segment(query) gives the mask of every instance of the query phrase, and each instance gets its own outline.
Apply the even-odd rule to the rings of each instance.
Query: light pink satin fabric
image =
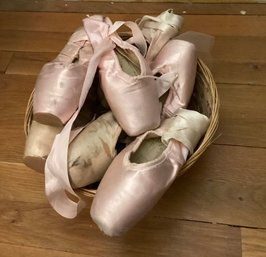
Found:
[[[72,139],[77,135],[79,131],[71,131],[72,126],[83,104],[91,86],[98,66],[102,57],[107,53],[113,50],[115,46],[109,36],[110,31],[114,31],[120,27],[123,23],[113,24],[109,23],[106,27],[106,23],[102,23],[102,26],[98,26],[98,20],[106,20],[101,16],[94,16],[91,18],[84,19],[84,25],[93,46],[94,52],[89,62],[84,82],[82,85],[82,89],[78,109],[67,123],[61,133],[56,136],[54,143],[45,165],[45,189],[48,200],[53,208],[61,215],[67,218],[72,218],[76,217],[78,213],[85,205],[84,201],[74,192],[71,186],[68,175],[68,146]],[[139,36],[131,38],[132,42],[135,42],[141,46],[143,42],[141,42]],[[68,194],[70,194],[75,197],[78,201],[73,201]],[[142,50],[145,54],[145,46],[142,46]]]
[[[141,69],[141,74],[138,76],[132,77],[123,72],[118,62],[112,62],[116,57],[114,52],[104,56],[99,66],[100,68],[100,74],[103,91],[111,109],[120,125],[127,134],[131,136],[136,136],[148,130],[153,129],[159,126],[160,122],[161,105],[159,101],[159,97],[157,91],[156,81],[151,77],[144,77],[147,75],[152,75],[152,73],[148,66],[143,66]]]
[[[151,64],[151,67],[154,74],[159,73],[164,75],[168,74],[172,74],[172,78],[169,82],[170,86],[169,92],[165,103],[163,109],[163,116],[170,117],[180,108],[186,108],[190,100],[194,87],[196,74],[197,62],[197,58],[196,49],[194,45],[188,42],[181,40],[171,40],[163,47],[157,56]]]
[[[163,47],[169,40],[178,35],[179,30],[180,30],[183,23],[183,17],[178,15],[174,14],[172,8],[163,12],[159,15],[155,17],[147,15],[143,16],[138,25],[141,29],[141,30],[150,46],[147,52],[146,59],[148,63],[151,63]]]
[[[140,74],[136,76],[132,76],[123,71],[115,52],[111,51],[103,56],[99,66],[101,85],[107,101],[115,117],[120,125],[127,134],[131,136],[136,136],[148,130],[153,129],[159,126],[160,122],[161,104],[160,105],[158,94],[156,90],[157,86],[157,82],[152,76],[151,70],[138,48],[132,45],[127,41],[123,41],[115,31],[124,24],[125,25],[132,29],[133,36],[130,40],[130,42],[138,46],[144,55],[146,51],[146,42],[141,32],[136,24],[132,22],[117,22],[110,31],[109,34],[110,39],[118,46],[132,52],[138,60],[140,65]],[[111,23],[110,19],[98,20],[87,18],[85,21],[87,32],[93,45],[97,45],[101,39],[91,34],[91,27],[96,28],[101,32],[103,39],[106,35],[107,37],[108,27]]]
[[[62,125],[68,121],[77,108],[83,83],[86,73],[89,60],[92,54],[92,46],[87,42],[88,38],[84,30],[80,28],[72,35],[67,44],[57,57],[56,59],[49,63],[45,64],[39,74],[36,82],[35,91],[33,98],[33,107],[34,119],[35,119],[42,123],[53,125],[57,125],[61,122]],[[36,113],[40,114],[51,115],[58,119],[58,124],[54,124],[52,120],[50,124],[49,117],[43,120],[40,116],[35,117]],[[78,60],[74,62],[74,60],[78,55]]]
[[[112,40],[110,40],[110,32],[121,26],[118,24],[111,25],[101,27],[90,24],[89,32],[89,36],[92,41],[94,52],[89,62],[80,97],[78,108],[69,121],[68,121],[63,130],[60,134],[56,136],[51,152],[47,159],[45,169],[45,187],[47,198],[51,205],[58,213],[67,218],[74,218],[84,206],[84,203],[73,190],[69,182],[67,158],[68,154],[68,146],[72,139],[77,135],[79,131],[71,131],[72,125],[76,118],[84,102],[90,88],[97,68],[102,57],[107,53],[113,50],[115,46]],[[134,37],[130,40],[139,44],[142,52],[145,53],[145,47],[139,38],[140,37]],[[77,201],[72,201],[68,195],[69,194],[76,197]],[[86,27],[89,25],[85,19],[84,26]],[[106,38],[102,36],[106,34]],[[173,156],[169,152],[169,156]]]
[[[146,42],[138,27],[134,22],[128,21],[127,22],[121,21],[116,21],[113,25],[110,18],[99,15],[95,15],[93,16],[89,16],[83,20],[84,26],[88,36],[90,39],[91,44],[95,47],[104,39],[102,38],[110,37],[112,41],[113,39],[115,42],[116,38],[120,38],[116,32],[120,27],[124,25],[128,27],[132,32],[132,37],[127,40],[125,44],[129,43],[131,44],[135,44],[138,48],[143,56],[147,55],[146,54],[147,48]]]
[[[188,151],[181,143],[171,140],[167,148],[157,161],[151,167],[150,163],[139,164],[129,163],[129,154],[140,145],[142,138],[140,138],[125,149],[117,156],[109,167],[96,192],[91,209],[91,216],[94,221],[104,233],[110,236],[117,236],[121,235],[130,229],[146,215],[155,205],[170,186],[174,180],[185,161]]]
[[[56,116],[61,120],[62,124],[66,123],[77,108],[77,104],[80,97],[81,89],[87,69],[87,65],[67,67],[65,67],[61,64],[47,63],[43,68],[38,78],[36,86],[36,90],[34,96],[34,113],[45,113]]]
[[[85,100],[89,90],[92,84],[97,67],[102,56],[107,52],[113,49],[114,45],[107,37],[94,49],[94,53],[89,63],[85,79],[83,85],[78,109],[65,126],[61,133],[56,136],[52,149],[47,159],[45,169],[45,189],[48,200],[52,207],[61,215],[67,218],[72,218],[76,217],[80,210],[85,207],[85,203],[73,190],[70,184],[68,173],[68,146],[70,141],[72,125],[76,118]],[[70,199],[66,192],[77,198],[77,202]]]
[[[164,120],[159,128],[154,131],[149,131],[139,137],[118,154],[109,167],[98,188],[91,207],[91,217],[103,232],[110,236],[115,236],[123,234],[131,228],[146,215],[158,201],[177,177],[182,166],[185,162],[189,153],[192,153],[199,140],[204,134],[209,124],[209,119],[205,116],[195,111],[179,109],[174,117]],[[138,150],[145,139],[155,135],[160,138],[163,143],[167,146],[160,156],[153,160],[140,164],[132,162],[130,158],[132,154]]]

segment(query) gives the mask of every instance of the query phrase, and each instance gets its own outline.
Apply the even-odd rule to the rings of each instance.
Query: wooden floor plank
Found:
[[[25,31],[0,30],[0,51],[14,51],[37,52],[57,52],[61,50],[66,43],[71,33],[47,32]],[[266,48],[264,47],[266,42],[266,37],[243,37],[217,36],[212,55],[215,60],[237,62],[237,63],[246,62],[265,62],[266,56]]]
[[[1,200],[16,201],[43,204],[47,204],[47,201],[45,197],[44,184],[44,174],[36,172],[37,171],[32,170],[21,163],[0,162],[0,166],[1,174],[0,172],[1,182],[1,190],[0,196]]]
[[[16,128],[24,118],[26,108],[29,96],[34,86],[35,81],[37,77],[27,76],[9,76],[3,75],[5,76],[0,76],[0,90],[1,88],[0,101],[1,119],[0,123],[2,128]],[[23,121],[21,124],[23,125]]]
[[[153,210],[151,215],[169,218],[201,221],[215,223],[243,226],[266,228],[266,219],[265,215],[266,207],[265,201],[266,193],[266,179],[264,175],[266,163],[265,157],[266,149],[223,146],[212,146],[197,163],[191,169],[187,174],[179,178],[164,196]],[[44,197],[43,186],[43,176],[32,171],[19,164],[1,163],[1,170],[2,192],[0,196],[2,199],[22,201],[25,202],[36,202],[44,204],[42,197]],[[26,187],[29,192],[24,192]],[[90,205],[90,199],[88,199]]]
[[[266,32],[264,28],[266,24],[266,16],[259,16],[219,15],[184,15],[184,23],[181,31],[187,31],[192,30],[210,34],[212,35],[229,36],[260,36],[258,37],[266,36]],[[86,17],[86,14],[76,13],[56,13],[34,12],[0,12],[0,30],[11,30],[34,31],[59,32],[73,32],[78,26],[82,25],[82,19]],[[113,21],[120,20],[130,20],[134,21],[138,18],[142,17],[142,14],[108,14],[107,12],[106,16],[110,17]]]
[[[54,13],[32,12],[0,12],[0,30],[14,30],[31,31],[62,32],[72,32],[78,27],[82,25],[82,19],[86,17],[86,14],[76,13]]]
[[[72,33],[49,32],[42,32],[16,31],[11,30],[7,31],[0,31],[0,39],[1,37],[0,46],[0,50],[7,51],[11,51],[44,52],[57,52],[63,48],[71,34]]]
[[[79,217],[73,220],[64,219],[54,212],[48,204],[42,191],[43,178],[40,174],[34,173],[21,164],[4,163],[0,161],[0,195],[1,199],[0,212],[0,242],[21,246],[36,247],[83,254],[90,256],[154,256],[168,256],[193,257],[196,251],[198,257],[209,255],[216,257],[230,256],[241,257],[240,234],[240,229],[226,226],[196,222],[182,221],[172,219],[153,217],[157,215],[149,215],[125,236],[120,238],[109,238],[103,235],[89,217],[89,207],[92,200],[88,199],[88,208],[79,215]]]
[[[0,109],[1,113],[0,126],[0,137],[1,143],[0,152],[1,160],[12,161],[21,161],[24,148],[24,142],[25,138],[23,130],[23,126],[25,113],[28,99],[33,88],[35,80],[35,77],[25,76],[9,76],[9,79],[5,74],[0,77]]]
[[[266,55],[266,50],[264,46],[266,41],[266,37],[246,37],[228,36],[222,37],[224,36],[217,36],[215,39],[215,43],[214,48],[212,52],[213,57],[215,60],[219,60],[235,62],[239,63],[248,62],[264,62]]]
[[[0,73],[1,73],[5,72],[10,61],[12,57],[12,52],[6,52],[0,51]]]
[[[56,13],[34,12],[0,12],[0,30],[17,30],[28,31],[51,32],[73,32],[77,27],[82,26],[82,19],[86,18],[86,14],[82,13]],[[110,17],[113,21],[120,20],[131,20],[135,21],[138,17],[139,18],[143,16],[140,14],[111,14],[107,13],[105,14],[101,14]]]
[[[242,248],[242,257],[265,257],[266,255],[266,244],[265,246],[266,238],[266,230],[257,229],[241,228]]]
[[[25,140],[25,136],[23,130],[23,123],[15,128],[9,129],[11,128],[5,127],[1,127],[0,132],[2,134],[1,139],[1,143],[2,147],[0,151],[1,156],[0,159],[1,160],[16,162],[22,162],[22,159],[24,150]]]
[[[56,57],[57,53],[44,53],[28,52],[30,53],[22,52],[15,52],[8,67],[6,71],[6,74],[10,74],[29,75],[37,75],[40,71],[43,65],[48,62],[52,60]]]
[[[209,222],[251,227],[266,228],[266,218],[265,214],[266,210],[266,179],[265,175],[266,159],[265,160],[266,149],[230,146],[212,146],[190,170],[188,173],[176,180],[173,185],[160,201],[154,210],[157,215],[181,219],[198,220]]]
[[[0,253],[0,257],[4,257],[9,256],[11,252],[13,257],[37,257],[35,256],[42,257],[87,257],[91,255],[87,254],[79,254],[71,253],[60,251],[56,251],[54,250],[41,248],[33,247],[22,246],[10,244],[0,243],[0,249],[1,249]]]
[[[266,23],[266,16],[260,16],[238,15],[184,15],[184,23],[182,27],[182,31],[196,31],[210,34],[216,36],[255,36],[262,37],[266,36],[266,33],[262,26]]]
[[[225,144],[249,146],[266,147],[266,118],[265,114],[266,110],[266,87],[264,86],[235,85],[225,84],[226,85],[219,84],[218,87],[219,95],[221,100],[220,117],[220,122],[217,134],[221,136],[216,141],[216,143]]]
[[[225,1],[214,1],[202,0],[190,2],[183,0],[180,3],[173,0],[169,1],[155,1],[156,3],[151,4],[151,1],[120,1],[120,0],[109,2],[111,1],[90,1],[78,0],[65,2],[64,0],[48,1],[22,0],[15,0],[13,1],[5,0],[0,1],[0,10],[7,11],[14,11],[57,12],[64,12],[99,13],[145,13],[149,12],[156,13],[172,8],[177,12],[184,12],[192,14],[221,14],[225,15],[232,14],[266,15],[266,7],[264,3],[257,4],[251,1],[237,0],[233,2],[229,0]]]
[[[266,62],[240,62],[242,63],[231,61],[224,61],[214,60],[209,67],[210,67],[216,83],[238,84],[255,85],[266,85]]]
[[[257,63],[259,62],[250,62],[242,63],[212,60],[209,67],[211,68],[216,83],[242,84],[257,85],[266,85],[266,62]],[[37,75],[43,65],[47,62],[52,60],[58,53],[26,52],[15,52],[6,70],[5,74],[31,75]]]

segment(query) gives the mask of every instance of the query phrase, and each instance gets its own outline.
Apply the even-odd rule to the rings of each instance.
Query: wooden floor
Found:
[[[87,208],[78,218],[71,220],[64,219],[55,213],[48,204],[44,194],[44,176],[24,167],[22,160],[25,138],[23,132],[23,119],[28,98],[35,82],[36,76],[43,64],[52,59],[63,46],[73,30],[81,23],[84,13],[20,12],[4,10],[0,13],[0,167],[0,257],[28,256],[51,256],[62,257],[109,256],[113,257],[128,256],[206,257],[266,257],[266,251],[266,26],[266,16],[244,15],[237,13],[229,15],[218,14],[208,15],[202,14],[185,16],[184,30],[194,30],[208,33],[217,37],[213,53],[212,69],[218,88],[221,101],[220,124],[216,140],[197,163],[185,175],[178,179],[146,218],[124,237],[118,238],[108,238],[99,231],[89,216],[90,200]],[[112,19],[134,19],[141,15],[133,14],[111,14]]]

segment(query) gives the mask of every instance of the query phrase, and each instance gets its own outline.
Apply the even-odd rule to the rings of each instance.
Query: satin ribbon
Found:
[[[154,75],[146,75],[139,78],[139,79],[152,78],[155,80],[157,80],[157,83],[155,83],[159,98],[170,89],[170,87],[176,82],[174,81],[178,79],[178,75],[176,71],[173,71],[163,74],[159,77],[158,77]]]
[[[199,139],[204,135],[209,123],[209,119],[205,116],[195,111],[182,109],[179,109],[172,118],[164,120],[158,129],[149,131],[140,136],[119,153],[109,167],[98,188],[91,207],[91,216],[94,221],[104,233],[110,236],[115,236],[123,234],[131,228],[138,222],[152,209],[178,176],[179,172],[186,160],[189,153],[196,145]],[[158,141],[150,141],[151,138],[161,139],[165,147]],[[193,134],[189,133],[193,130]]]
[[[78,108],[71,118],[67,123],[60,134],[56,136],[50,153],[48,156],[45,167],[45,189],[48,201],[54,209],[56,211],[65,218],[74,218],[85,207],[85,203],[75,192],[72,188],[69,180],[68,171],[68,147],[70,143],[81,130],[71,132],[72,126],[84,103],[87,95],[91,86],[98,66],[102,56],[109,51],[113,50],[115,46],[113,42],[115,38],[120,36],[115,34],[116,30],[123,25],[125,25],[132,29],[133,35],[130,40],[140,47],[141,51],[145,54],[147,49],[145,48],[146,44],[145,40],[138,27],[131,22],[117,22],[113,25],[109,18],[101,16],[94,16],[83,20],[85,29],[94,49],[94,53],[88,65],[87,71],[83,85]],[[72,200],[74,196],[77,201]]]
[[[183,23],[183,17],[178,15],[174,14],[172,8],[155,17],[146,15],[139,21],[139,26],[142,30],[142,31],[150,45],[146,55],[146,59],[150,64],[153,60],[161,49],[169,40],[177,35]]]
[[[81,27],[73,33],[73,34],[68,41],[68,42],[59,54],[56,60],[69,65],[70,64],[73,62],[73,57],[74,57],[78,56],[79,53],[81,48],[85,46],[85,44],[88,39],[86,33],[82,27]],[[88,58],[84,58],[84,60],[81,60],[79,59],[79,63],[85,63],[87,59]],[[79,58],[80,58],[83,56],[79,56]]]
[[[62,216],[68,218],[75,218],[81,209],[82,210],[85,206],[85,202],[75,193],[70,184],[68,173],[68,146],[70,142],[74,137],[71,133],[72,126],[83,105],[89,90],[92,84],[97,67],[103,54],[113,49],[114,45],[109,38],[105,38],[98,46],[94,48],[94,53],[88,65],[86,76],[84,81],[78,108],[71,118],[65,126],[61,133],[56,136],[55,140],[50,153],[47,159],[45,167],[45,189],[48,200],[53,208]],[[72,200],[67,193],[67,192],[76,198],[77,202]]]
[[[166,146],[170,139],[174,139],[180,142],[188,148],[191,155],[194,151],[200,139],[204,134],[208,127],[210,121],[208,117],[195,111],[180,108],[172,117],[164,120],[160,128],[164,132],[162,136],[162,141]]]
[[[92,84],[97,68],[102,56],[107,52],[113,50],[115,46],[114,44],[115,38],[120,37],[114,32],[123,25],[127,26],[132,30],[133,34],[132,38],[128,40],[135,43],[139,47],[141,52],[145,54],[146,50],[144,42],[140,32],[132,22],[116,22],[113,26],[109,19],[101,16],[93,16],[94,20],[84,19],[84,26],[90,39],[94,49],[94,53],[88,65],[87,71],[83,85],[78,109],[67,123],[61,133],[56,136],[55,140],[50,153],[47,159],[45,169],[45,189],[48,200],[53,208],[62,216],[68,218],[73,218],[85,207],[85,203],[74,191],[71,186],[68,175],[68,145],[81,130],[71,131],[72,126],[83,105]],[[160,94],[168,90],[166,87],[162,87]],[[78,200],[76,201],[72,200],[69,194],[73,196]],[[98,21],[104,21],[102,23]]]
[[[171,26],[173,28],[175,35],[181,27],[183,23],[183,17],[175,14],[173,13],[173,9],[169,9],[156,16],[157,17],[147,15],[143,16],[143,18],[136,22],[138,23],[140,28],[144,29],[143,33],[145,34],[146,39],[150,44],[154,37],[154,33],[155,34],[157,30],[163,31],[167,31]],[[147,33],[145,33],[147,28]]]
[[[147,46],[146,41],[140,29],[137,24],[131,21],[116,21],[113,25],[111,21],[108,17],[98,16],[94,15],[96,16],[89,16],[83,21],[88,35],[93,46],[99,44],[100,41],[101,43],[102,38],[109,37],[114,41],[118,40],[122,41],[122,40],[117,33],[117,31],[120,27],[124,25],[128,27],[132,32],[132,37],[131,37],[126,41],[131,44],[135,44],[143,56],[145,56],[147,51]]]
[[[145,56],[147,51],[147,46],[146,41],[140,29],[137,24],[131,21],[116,21],[113,25],[110,30],[109,35],[111,35],[115,32],[122,26],[124,25],[131,29],[132,33],[132,37],[131,37],[126,41],[129,42],[131,44],[135,44],[143,56]]]

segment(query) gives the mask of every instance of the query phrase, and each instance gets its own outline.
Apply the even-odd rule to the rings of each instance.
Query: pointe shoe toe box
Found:
[[[94,221],[104,233],[110,236],[118,236],[123,234],[139,222],[158,201],[174,180],[176,173],[176,166],[168,155],[175,155],[175,150],[180,150],[180,144],[172,142],[164,152],[157,160],[142,164],[130,163],[128,159],[133,147],[135,143],[131,144],[116,157],[108,169],[98,189],[91,208],[91,216]],[[180,165],[186,160],[182,159],[178,165]]]

